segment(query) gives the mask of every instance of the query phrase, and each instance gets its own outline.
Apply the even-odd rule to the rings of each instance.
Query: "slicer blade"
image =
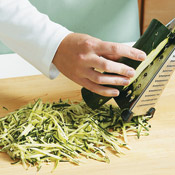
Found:
[[[127,122],[131,120],[134,116],[145,115],[154,115],[155,110],[155,106],[158,100],[169,80],[171,76],[175,69],[175,36],[173,36],[172,41],[163,48],[163,49],[147,68],[142,72],[139,76],[128,88],[121,92],[122,93],[120,99],[116,98],[114,98],[117,103],[121,109],[123,109],[122,115],[123,121]],[[175,19],[173,19],[168,25],[167,23],[167,27],[171,30],[175,29]],[[124,101],[128,101],[128,103],[124,103]],[[144,83],[147,82],[146,84]]]
[[[124,110],[122,114],[122,117],[124,121],[129,121],[135,116],[144,115],[148,114],[149,116],[151,112],[152,116],[153,115],[155,111],[152,111],[156,108],[154,108],[159,98],[168,82],[172,74],[175,69],[175,46],[173,49],[166,58],[166,59],[164,62],[153,76],[149,83],[148,84],[144,89],[138,96],[136,99],[129,108]],[[154,65],[157,61],[159,60],[155,60]],[[143,74],[147,71],[149,70],[145,70]]]
[[[175,18],[171,20],[166,26],[168,29],[172,31],[175,25]]]

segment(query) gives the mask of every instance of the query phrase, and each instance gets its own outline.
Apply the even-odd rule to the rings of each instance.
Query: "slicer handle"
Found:
[[[146,115],[150,115],[152,119],[153,115],[154,116],[156,109],[152,107],[153,108],[150,108]]]

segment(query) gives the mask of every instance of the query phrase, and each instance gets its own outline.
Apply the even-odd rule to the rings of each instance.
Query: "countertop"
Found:
[[[174,102],[175,96],[175,75],[174,73],[156,106],[156,112],[154,116],[150,121],[151,127],[149,136],[143,136],[139,139],[133,136],[129,138],[129,145],[133,148],[130,150],[124,150],[125,155],[116,156],[109,152],[110,162],[109,164],[100,162],[94,160],[88,159],[83,163],[78,166],[68,163],[60,163],[60,164],[53,174],[70,175],[75,175],[79,174],[88,175],[150,175],[175,175],[175,106]],[[33,76],[29,76],[13,78],[0,79],[0,114],[1,118],[7,112],[1,108],[3,106],[7,107],[11,111],[30,102],[34,102],[35,99],[41,98],[44,102],[49,101],[56,101],[60,98],[65,99],[73,99],[80,100],[81,98],[80,91],[81,87],[61,75],[56,80],[50,80],[42,75],[35,75]],[[36,167],[30,167],[26,172],[21,164],[11,165],[12,160],[4,153],[0,153],[0,174],[5,175],[32,175],[36,174],[47,175],[51,174],[51,172],[53,165],[43,165],[39,173],[36,173]]]

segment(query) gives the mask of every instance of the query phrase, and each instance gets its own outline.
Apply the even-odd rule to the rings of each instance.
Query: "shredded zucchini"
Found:
[[[55,162],[54,170],[58,165],[58,163],[68,161],[77,164],[81,163],[81,157],[91,158],[100,161],[109,162],[109,158],[105,150],[108,148],[113,149],[118,154],[123,153],[123,148],[127,148],[130,149],[127,138],[128,135],[135,135],[139,138],[142,135],[148,135],[150,125],[148,124],[149,116],[142,116],[133,118],[130,123],[123,123],[123,122],[120,116],[121,112],[118,108],[111,105],[103,105],[99,110],[92,110],[83,102],[78,102],[62,101],[51,103],[43,103],[40,98],[33,104],[29,104],[11,113],[4,117],[0,118],[0,151],[5,152],[15,161],[13,164],[21,162],[25,169],[31,165],[36,166],[39,171],[43,162]]]

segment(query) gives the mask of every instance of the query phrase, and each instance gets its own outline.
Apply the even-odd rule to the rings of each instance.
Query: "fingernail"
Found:
[[[123,85],[127,85],[131,82],[129,80],[125,79],[123,81]]]
[[[118,90],[114,90],[113,89],[112,96],[119,96],[119,91]]]
[[[133,77],[135,75],[135,71],[133,70],[129,70],[127,73],[128,78],[129,77]]]
[[[138,60],[141,60],[142,61],[146,59],[146,54],[143,53],[138,55]]]

